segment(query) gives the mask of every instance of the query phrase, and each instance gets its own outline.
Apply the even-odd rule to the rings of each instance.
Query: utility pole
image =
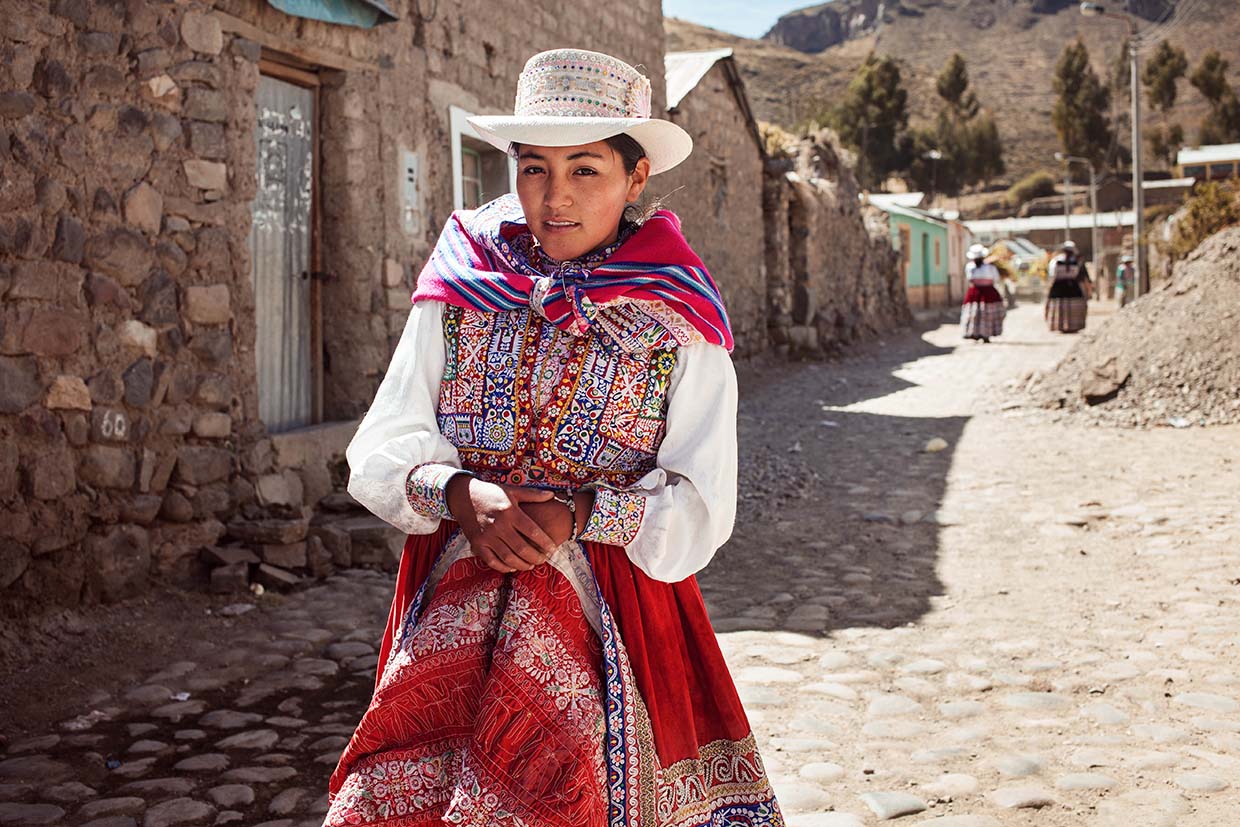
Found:
[[[1064,218],[1065,222],[1064,229],[1064,242],[1071,240],[1071,189],[1070,170],[1069,165],[1065,164],[1064,169]]]
[[[1101,256],[1100,242],[1098,232],[1097,187],[1096,169],[1093,163],[1089,159],[1079,156],[1068,155],[1061,152],[1056,152],[1054,157],[1059,161],[1065,164],[1065,182],[1068,182],[1068,170],[1071,163],[1085,164],[1089,168],[1090,180],[1090,203],[1092,216],[1091,237],[1091,255],[1095,270],[1095,276],[1101,285],[1101,274],[1098,263]]]
[[[1140,296],[1148,291],[1148,275],[1146,271],[1143,176],[1143,151],[1141,135],[1140,100],[1140,59],[1139,54],[1140,40],[1136,21],[1130,14],[1107,11],[1102,4],[1094,2],[1081,2],[1079,9],[1084,16],[1103,16],[1122,20],[1127,24],[1129,31],[1128,44],[1131,72],[1130,76],[1132,136],[1132,190],[1134,221],[1133,226],[1133,254],[1136,277],[1134,287],[1135,295]]]

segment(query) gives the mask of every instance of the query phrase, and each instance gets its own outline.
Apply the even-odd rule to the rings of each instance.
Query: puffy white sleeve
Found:
[[[581,539],[623,546],[631,561],[650,577],[664,582],[678,582],[704,568],[732,532],[737,502],[737,383],[733,365],[726,349],[701,342],[681,348],[669,385],[665,436],[657,454],[657,468],[626,490],[598,486],[594,505]]]
[[[444,306],[441,302],[424,301],[414,304],[386,374],[369,409],[345,452],[350,469],[348,491],[357,501],[381,519],[409,534],[430,534],[448,514],[444,492],[448,479],[461,470],[457,450],[439,431],[435,412],[446,359],[442,322]]]

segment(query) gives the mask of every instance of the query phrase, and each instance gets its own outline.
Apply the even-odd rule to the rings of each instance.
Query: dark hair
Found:
[[[629,135],[621,133],[617,135],[604,139],[608,146],[614,150],[621,158],[626,174],[631,174],[636,168],[638,161],[647,156],[642,145]],[[517,142],[512,142],[507,153],[515,159],[519,156],[522,144]]]

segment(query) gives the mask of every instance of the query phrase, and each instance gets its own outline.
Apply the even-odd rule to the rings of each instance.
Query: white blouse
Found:
[[[670,381],[665,436],[657,453],[657,467],[626,492],[645,498],[640,525],[626,551],[631,561],[656,581],[677,582],[702,569],[731,534],[735,516],[737,492],[737,382],[730,356],[724,348],[703,342],[681,347]],[[348,490],[356,500],[386,522],[411,535],[436,531],[441,519],[415,511],[406,495],[405,481],[414,467],[433,462],[460,469],[458,451],[439,431],[435,412],[447,356],[442,327],[443,303],[424,300],[414,305],[385,377],[345,454],[351,470]]]
[[[995,264],[985,263],[979,266],[973,261],[969,261],[965,266],[966,278],[969,281],[986,281],[994,283],[1000,280],[1000,274]]]

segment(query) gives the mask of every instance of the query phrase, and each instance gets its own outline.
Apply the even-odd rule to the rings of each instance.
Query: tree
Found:
[[[911,147],[908,179],[917,188],[932,194],[958,195],[964,188],[1000,174],[1004,169],[1002,144],[993,117],[980,114],[980,104],[969,86],[967,66],[963,57],[957,53],[950,57],[937,78],[936,90],[943,102],[933,128],[916,130],[911,133]]]
[[[1230,63],[1221,57],[1217,51],[1211,50],[1203,56],[1197,68],[1189,78],[1190,83],[1209,103],[1210,111],[1200,124],[1198,140],[1200,144],[1214,144],[1240,141],[1240,102],[1225,76]]]
[[[1087,158],[1100,165],[1106,157],[1111,146],[1112,136],[1108,115],[1110,92],[1100,81],[1090,64],[1088,51],[1080,39],[1064,47],[1056,66],[1053,86],[1057,96],[1052,113],[1052,120],[1065,153]]]
[[[1178,81],[1187,73],[1188,63],[1183,51],[1174,47],[1167,41],[1161,41],[1155,53],[1145,65],[1142,74],[1142,80],[1151,107],[1161,115],[1162,123],[1146,132],[1146,139],[1154,156],[1170,167],[1184,139],[1183,130],[1181,124],[1168,124],[1168,116],[1177,99]]]
[[[958,53],[953,53],[938,76],[936,84],[938,94],[957,115],[967,119],[972,117],[977,113],[979,106],[976,96],[969,89],[969,80],[965,59]]]
[[[900,68],[894,59],[870,53],[848,86],[843,100],[829,116],[829,121],[844,143],[858,152],[858,178],[863,186],[874,186],[882,182],[889,174],[906,167],[910,142],[905,134],[907,127],[907,93],[902,84]]]

